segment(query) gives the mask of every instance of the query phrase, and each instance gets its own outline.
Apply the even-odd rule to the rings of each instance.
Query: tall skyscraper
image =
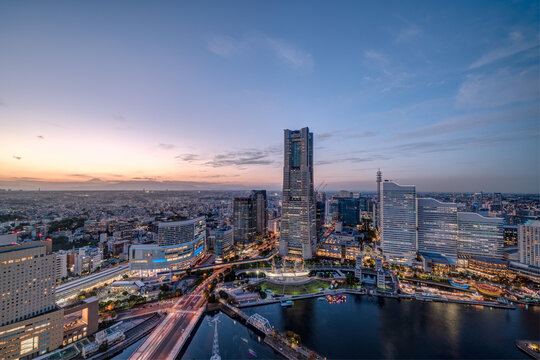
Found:
[[[458,225],[457,216],[457,204],[441,202],[431,198],[419,198],[417,203],[418,219],[418,252],[435,253],[444,256],[455,262],[457,261]]]
[[[381,190],[382,174],[380,170],[380,168],[377,172],[376,180],[377,184],[377,198],[376,219],[376,224],[377,228],[381,229],[381,202],[382,204]]]
[[[412,264],[412,260],[416,257],[417,241],[417,232],[416,193],[415,186],[403,185],[403,186],[391,181],[385,181],[382,185],[381,222],[381,246],[384,255],[387,261],[395,263]]]
[[[33,358],[58,348],[62,344],[63,330],[63,319],[64,311],[55,305],[55,283],[56,255],[51,252],[53,243],[44,241],[15,245],[0,246],[0,292],[2,301],[0,315],[0,359],[6,359]]]
[[[257,235],[264,235],[266,234],[268,215],[268,208],[267,195],[266,190],[252,190],[250,196],[253,200],[253,207],[255,222],[255,231]]]
[[[518,245],[519,261],[524,264],[538,268],[538,272],[540,272],[540,220],[533,220],[518,226]]]
[[[256,230],[255,205],[253,197],[235,197],[233,204],[233,215],[234,235],[235,243],[242,248],[247,246],[255,239]]]
[[[476,213],[468,212],[458,212],[458,254],[466,257],[475,256],[495,258],[503,258],[504,235],[503,228],[503,218],[486,217]]]
[[[367,210],[367,203],[365,198],[359,198],[347,197],[341,198],[341,197],[337,199],[338,203],[338,216],[345,226],[356,226],[361,224],[361,212]]]
[[[316,222],[317,240],[318,242],[321,238],[323,233],[323,225],[325,224],[326,204],[326,197],[325,193],[319,193],[317,197],[321,197],[316,200]]]
[[[310,260],[315,252],[316,242],[316,208],[313,181],[313,135],[306,126],[300,130],[284,130],[284,157],[282,215],[280,247],[281,256],[299,257]]]
[[[232,226],[228,226],[224,227],[215,229],[214,235],[215,237],[215,247],[216,263],[220,263],[228,260],[235,255],[234,246],[234,231]]]

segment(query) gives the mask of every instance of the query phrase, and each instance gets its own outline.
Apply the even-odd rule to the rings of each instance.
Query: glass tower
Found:
[[[282,213],[280,247],[280,255],[306,259],[311,259],[315,252],[316,240],[316,206],[313,183],[313,135],[307,127],[298,130],[284,130],[284,159]]]

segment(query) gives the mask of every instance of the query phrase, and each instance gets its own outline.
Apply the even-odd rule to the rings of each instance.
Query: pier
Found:
[[[290,343],[284,335],[280,333],[272,327],[267,319],[258,314],[248,315],[238,308],[230,305],[224,301],[220,301],[218,309],[233,319],[237,320],[260,335],[264,336],[264,343],[271,347],[274,351],[289,360],[308,359],[324,359],[320,355],[302,345]],[[210,308],[214,310],[218,310],[215,306]]]

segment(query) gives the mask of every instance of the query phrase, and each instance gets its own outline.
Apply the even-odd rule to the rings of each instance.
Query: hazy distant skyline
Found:
[[[315,135],[315,183],[328,182],[327,190],[375,190],[375,171],[380,167],[384,178],[403,184],[416,184],[418,191],[540,192],[540,106],[539,63],[540,57],[539,6],[537,1],[371,2],[283,2],[241,1],[219,2],[108,2],[0,1],[0,188],[25,189],[217,189],[282,188],[283,129],[298,129],[308,126]]]

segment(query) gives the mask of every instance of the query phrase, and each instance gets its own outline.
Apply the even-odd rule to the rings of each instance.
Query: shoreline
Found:
[[[369,294],[362,290],[344,289],[339,289],[337,290],[327,291],[310,294],[298,295],[288,295],[284,296],[279,299],[271,299],[234,305],[239,308],[246,308],[267,305],[281,302],[283,300],[300,300],[325,296],[326,295],[348,294],[355,295],[363,295],[387,298],[415,300],[419,301],[428,302],[455,303],[465,305],[479,306],[511,310],[515,310],[518,306],[507,304],[503,304],[495,302],[481,301],[474,301],[474,302],[462,300],[450,299],[435,297],[431,297],[415,295],[395,294],[383,294],[379,293]]]

